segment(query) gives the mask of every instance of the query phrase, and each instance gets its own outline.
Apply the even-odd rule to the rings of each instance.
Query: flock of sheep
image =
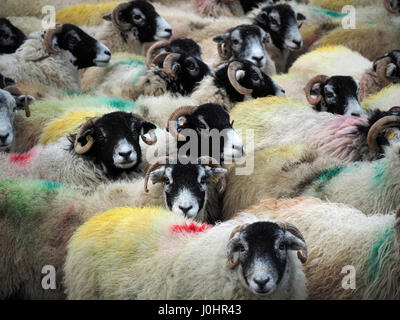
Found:
[[[400,299],[400,69],[400,2],[395,0],[296,0],[187,0],[79,1],[41,0],[30,1],[2,0],[0,18],[0,299]],[[42,6],[55,7],[56,26],[42,30]],[[43,267],[55,268],[54,287],[43,286]],[[244,165],[252,167],[249,172],[243,173]],[[212,140],[210,132],[218,132],[217,138]]]

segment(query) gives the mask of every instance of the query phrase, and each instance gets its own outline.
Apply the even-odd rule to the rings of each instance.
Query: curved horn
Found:
[[[177,123],[176,123],[179,118],[179,117],[191,114],[192,113],[196,110],[196,107],[190,106],[184,106],[177,108],[170,116],[167,125],[169,131],[173,136],[177,137],[178,141],[186,141],[186,137],[185,137],[177,131]]]
[[[8,86],[3,89],[9,92],[12,96],[17,97],[18,97],[24,94],[16,87],[14,86]],[[25,101],[24,105],[25,113],[26,117],[30,117],[31,114],[29,104],[28,95],[25,95]]]
[[[114,25],[121,31],[124,32],[126,32],[132,29],[132,24],[130,23],[124,22],[120,20],[119,16],[120,12],[121,12],[130,6],[130,2],[124,2],[126,3],[122,3],[116,6],[112,12],[111,16],[111,20]]]
[[[230,240],[238,233],[239,233],[245,229],[249,224],[241,224],[243,225],[236,226],[232,231],[230,235],[229,240]],[[229,256],[229,253],[227,256],[227,262],[228,266],[230,269],[234,269],[238,266],[240,262],[240,258],[238,257],[236,261],[232,261]]]
[[[298,228],[294,225],[290,223],[286,222],[276,222],[282,229],[287,231],[291,233],[295,236],[299,238],[305,243],[306,243],[304,238],[302,234]],[[305,249],[298,251],[297,255],[298,255],[299,260],[304,264],[307,260],[308,254],[306,247]]]
[[[247,95],[252,93],[254,89],[248,89],[240,85],[237,79],[236,78],[236,72],[244,67],[242,63],[237,61],[232,61],[229,65],[227,72],[228,74],[228,78],[231,84],[235,89],[238,92],[243,95]]]
[[[52,43],[54,36],[62,32],[63,26],[62,24],[57,24],[55,28],[47,30],[44,36],[44,44],[46,49],[49,53],[54,54],[58,53],[58,49],[57,51],[53,46]]]
[[[146,65],[149,69],[153,62],[152,57],[153,55],[156,51],[165,47],[169,44],[169,41],[165,40],[161,40],[156,42],[148,49],[146,56]]]
[[[163,165],[168,164],[169,160],[169,158],[168,156],[164,156],[157,159],[157,161],[150,166],[147,171],[145,176],[144,185],[144,189],[147,194],[149,191],[148,186],[148,182],[151,172]]]
[[[391,0],[384,0],[384,5],[387,10],[391,13],[397,15],[399,15],[399,13],[394,10],[395,9],[391,6],[390,1]]]
[[[100,117],[93,117],[85,122],[81,127],[77,133],[75,139],[74,145],[74,149],[76,153],[81,155],[84,154],[90,150],[94,143],[94,141],[93,137],[89,137],[89,138],[87,142],[83,147],[81,144],[78,140],[84,132],[84,131],[93,126],[98,119],[100,119]]]
[[[385,57],[378,62],[377,60],[376,63],[376,71],[377,79],[379,83],[382,87],[385,87],[391,84],[391,83],[390,79],[387,78],[386,73],[386,69],[389,63],[391,63],[391,61],[390,57]]]
[[[222,41],[217,44],[217,48],[219,56],[224,60],[229,60],[232,55],[232,51],[230,46],[224,42]]]
[[[329,77],[324,75],[318,75],[314,77],[307,83],[307,84],[304,90],[308,101],[311,105],[317,105],[322,99],[322,95],[320,95],[316,98],[312,98],[311,95],[311,90],[314,84],[318,83],[322,83],[329,79]]]
[[[400,116],[393,115],[389,115],[389,116],[382,117],[382,118],[375,122],[371,128],[369,130],[367,139],[368,145],[371,151],[376,152],[380,151],[379,150],[379,146],[377,140],[378,135],[384,130],[388,128],[399,127],[400,125]]]
[[[151,68],[151,65],[157,65],[157,63],[163,59],[165,60],[165,58],[171,53],[167,52],[161,52],[163,53],[159,53],[157,56],[156,55],[152,61],[151,60],[150,66]]]
[[[220,163],[214,158],[209,156],[202,156],[198,158],[199,162],[199,163],[208,165],[212,167],[221,167]],[[225,176],[221,178],[220,183],[220,188],[218,192],[220,194],[221,194],[225,191],[227,183],[226,181],[226,177]]]
[[[175,53],[171,53],[164,59],[163,66],[164,72],[168,75],[172,77],[174,77],[176,76],[172,68],[173,63],[177,61],[181,56],[181,54]]]

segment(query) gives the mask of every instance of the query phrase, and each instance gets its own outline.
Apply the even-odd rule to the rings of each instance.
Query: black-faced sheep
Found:
[[[11,23],[8,19],[4,18],[0,18],[0,54],[9,54],[13,53],[24,43],[27,38],[25,34]]]

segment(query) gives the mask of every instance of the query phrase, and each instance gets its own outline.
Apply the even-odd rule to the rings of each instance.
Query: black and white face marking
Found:
[[[164,49],[166,52],[170,52],[182,54],[196,58],[199,60],[202,60],[202,52],[201,48],[196,42],[191,39],[185,38],[181,38],[183,39],[176,39],[171,41]]]
[[[237,271],[242,284],[252,292],[257,295],[264,296],[273,294],[279,286],[282,281],[285,281],[290,267],[288,260],[288,251],[304,249],[305,243],[290,233],[281,229],[278,225],[272,222],[256,222],[248,226],[242,231],[234,236],[229,242],[227,246],[227,252],[228,258],[233,261],[233,257],[238,255],[240,259],[240,263]]]
[[[2,89],[8,86],[15,84],[15,81],[12,79],[2,75],[1,73],[0,76],[0,89]]]
[[[94,143],[90,150],[84,155],[96,163],[103,165],[110,177],[116,177],[123,172],[135,170],[141,162],[142,155],[139,141],[141,133],[145,134],[157,127],[155,125],[140,118],[131,113],[121,112],[117,111],[104,115],[96,121],[94,125],[85,131],[78,140],[84,146],[89,136],[93,137]],[[70,139],[74,141],[75,136]]]
[[[213,41],[218,43],[222,42],[230,47],[232,51],[232,58],[235,60],[239,59],[246,60],[253,63],[259,67],[263,67],[266,62],[265,47],[264,45],[267,40],[268,36],[264,30],[254,25],[240,25],[228,31],[227,33],[219,35],[213,38]]]
[[[324,84],[317,84],[315,88],[312,91],[313,94],[322,94],[322,100],[315,107],[317,111],[324,111],[336,114],[347,115],[360,116],[362,112],[362,109],[358,101],[358,92],[359,84],[352,77],[346,76],[332,76]]]
[[[13,25],[11,23],[8,19],[4,18],[0,18],[0,54],[10,54],[15,52],[27,38],[24,33]]]
[[[90,36],[78,27],[71,24],[64,24],[63,27],[62,32],[54,36],[52,44],[54,48],[69,51],[73,57],[72,63],[79,69],[95,66],[104,66],[109,63],[111,56],[110,50],[103,44]]]
[[[155,10],[152,4],[143,0],[130,1],[130,5],[120,13],[120,19],[132,25],[132,34],[130,35],[132,38],[141,42],[150,42],[170,38],[172,35],[172,28]],[[103,17],[106,21],[111,21],[111,13]]]
[[[241,158],[245,153],[242,140],[235,130],[233,129],[229,114],[223,107],[217,104],[208,103],[200,106],[190,115],[182,117],[178,120],[183,124],[181,126],[182,134],[185,134],[185,129],[190,129],[195,131],[197,136],[198,149],[197,150],[199,156],[210,156],[221,162],[225,160],[232,160]],[[189,138],[184,142],[179,141],[178,146],[179,148],[186,143],[191,143],[190,138]],[[202,148],[203,145],[207,145],[208,149],[206,153]],[[187,154],[187,156],[192,156],[194,155]]]
[[[8,91],[0,89],[0,151],[8,151],[10,147],[14,137],[14,120],[17,114],[18,110],[24,109],[25,94],[17,97],[13,97]],[[27,96],[28,104],[34,100],[31,96]]]
[[[269,95],[278,96],[285,96],[285,91],[282,87],[253,64],[245,60],[240,60],[244,66],[243,69],[236,72],[236,79],[242,86],[249,89],[253,89],[253,92],[249,96],[245,96],[236,91],[229,81],[227,74],[228,64],[225,65],[216,70],[214,82],[217,87],[225,88],[229,99],[233,102],[238,102],[254,98],[265,97]]]
[[[164,195],[166,204],[169,209],[175,212],[191,218],[196,217],[199,212],[204,208],[207,201],[207,184],[212,177],[219,179],[227,173],[227,170],[223,168],[214,168],[207,165],[191,164],[179,164],[170,164],[162,166],[151,173],[150,177],[153,183],[163,183],[164,187]]]
[[[304,15],[295,11],[290,5],[284,4],[278,4],[280,5],[267,6],[263,7],[260,13],[255,18],[254,23],[270,34],[274,45],[281,50],[286,49],[293,50],[297,50],[301,49],[303,42],[299,29],[298,21],[302,21],[306,19]]]

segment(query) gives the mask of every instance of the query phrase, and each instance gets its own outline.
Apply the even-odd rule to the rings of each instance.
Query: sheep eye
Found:
[[[331,93],[327,93],[326,97],[327,96],[328,98],[332,98],[335,96]]]
[[[195,70],[195,66],[194,63],[191,63],[186,67],[190,70]]]
[[[279,250],[285,250],[285,246],[286,247],[284,243],[280,243],[279,248]]]
[[[239,41],[235,39],[231,42],[235,45],[238,45],[239,43]]]
[[[202,177],[201,179],[201,183],[204,184],[206,183],[207,179],[206,177]]]
[[[239,251],[243,253],[246,251],[243,245],[240,245],[239,247]]]
[[[165,178],[164,181],[163,181],[165,185],[169,185],[170,184],[170,180],[167,178]]]
[[[271,19],[271,24],[273,25],[277,25],[278,24],[276,20],[272,18]]]
[[[139,15],[134,15],[133,19],[134,17],[134,20],[140,20],[143,18]]]

